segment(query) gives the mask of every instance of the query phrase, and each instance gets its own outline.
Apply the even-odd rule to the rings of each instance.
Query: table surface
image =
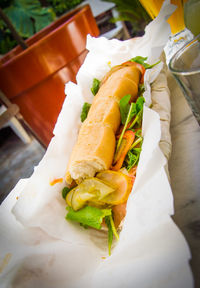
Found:
[[[183,94],[176,81],[170,73],[168,73],[168,84],[171,94],[171,107],[172,105],[171,121],[172,153],[169,162],[169,172],[171,180],[171,184],[174,197],[175,214],[173,218],[175,222],[183,233],[189,245],[192,256],[191,265],[195,281],[195,287],[200,287],[200,209],[200,128],[191,111]]]

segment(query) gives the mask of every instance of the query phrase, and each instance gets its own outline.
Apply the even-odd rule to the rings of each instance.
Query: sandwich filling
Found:
[[[95,86],[91,89],[95,97],[86,114],[84,110],[84,119],[78,137],[77,142],[74,147],[68,165],[66,175],[66,181],[67,185],[63,194],[68,206],[68,212],[66,219],[78,222],[85,227],[92,227],[96,229],[101,229],[103,224],[108,227],[108,237],[109,255],[111,252],[111,246],[114,234],[118,240],[117,230],[126,214],[126,204],[134,183],[139,159],[142,147],[142,120],[144,100],[143,96],[144,88],[143,82],[145,70],[154,66],[146,63],[146,58],[138,56],[120,65],[113,67],[105,76],[101,81],[94,79]]]

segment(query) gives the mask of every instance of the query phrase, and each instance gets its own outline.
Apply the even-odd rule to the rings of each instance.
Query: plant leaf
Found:
[[[145,101],[144,97],[140,96],[140,98],[139,96],[136,102],[136,111],[137,113],[141,110],[143,109],[143,105]]]
[[[82,225],[86,225],[97,229],[101,229],[101,225],[103,220],[105,216],[107,216],[111,215],[112,212],[111,209],[100,209],[95,207],[89,206],[87,206],[77,211],[74,211],[71,207],[67,207],[68,213],[66,216],[66,220],[70,220],[78,222],[82,224]]]
[[[133,128],[136,123],[137,123],[140,127],[142,123],[143,111],[143,106],[145,101],[144,97],[140,96],[140,98],[139,96],[136,102],[136,110],[137,114],[135,118],[131,124],[129,128],[129,129]]]
[[[86,102],[83,104],[81,115],[81,122],[85,122],[84,121],[87,117],[89,110],[91,106],[92,105]]]
[[[142,126],[143,113],[143,109],[142,109],[138,112],[137,116],[137,120],[136,122],[140,128],[141,124]]]
[[[25,38],[29,38],[31,36],[36,32],[37,32],[51,23],[55,18],[55,14],[52,9],[53,8],[47,7],[41,7],[39,0],[14,0],[11,6],[8,7],[4,9],[5,14],[8,16],[17,31],[21,37]]]
[[[57,15],[59,15],[63,13],[65,13],[70,10],[72,9],[82,2],[84,1],[82,0],[67,0],[69,1],[63,0],[46,0],[49,5],[52,6]]]
[[[127,21],[128,18],[130,20],[128,20],[132,25],[132,27],[136,26],[140,26],[140,23],[147,22],[146,24],[151,21],[151,19],[149,15],[148,15],[146,11],[141,4],[139,0],[115,0],[104,0],[102,1],[115,3],[116,7],[117,12],[118,10],[120,21]]]
[[[128,94],[126,95],[122,98],[121,99],[119,103],[121,118],[121,123],[124,125],[126,121],[127,116],[130,108],[130,104],[129,103],[131,96],[132,95]]]
[[[99,80],[95,78],[93,80],[92,89],[91,87],[91,91],[95,97],[95,95],[96,95],[99,89],[100,85],[100,80]]]
[[[133,58],[132,57],[131,61],[134,62],[138,63],[144,66],[145,69],[149,69],[153,68],[153,67],[161,62],[162,61],[159,61],[153,64],[150,64],[146,63],[147,57],[137,56]]]
[[[9,7],[4,9],[5,14],[6,14],[19,34],[21,37],[26,38],[27,38],[33,35],[34,33],[34,24],[33,22],[26,11],[23,8],[19,7],[11,6]]]
[[[49,13],[47,9],[46,8],[46,13],[37,15],[33,15],[32,17],[34,18],[35,22],[35,31],[38,32],[42,29],[49,25],[53,20],[54,18],[52,13],[51,12],[50,10]],[[42,8],[45,9],[45,8],[46,7]],[[44,10],[43,12],[45,12]]]
[[[125,166],[128,171],[134,166],[138,164],[139,159],[142,148],[134,148],[130,150],[129,150],[125,159]]]
[[[123,129],[121,133],[117,144],[116,151],[118,151],[122,141],[123,137],[124,134],[127,128],[127,126],[131,119],[132,116],[133,118],[133,111],[135,110],[134,106],[135,108],[135,103],[132,102],[129,108],[128,115],[127,115],[125,123]]]

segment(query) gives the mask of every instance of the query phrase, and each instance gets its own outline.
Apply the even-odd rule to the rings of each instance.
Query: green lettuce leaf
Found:
[[[87,117],[89,110],[91,106],[92,105],[86,102],[83,104],[81,115],[81,122],[85,122],[84,121]]]
[[[91,91],[95,97],[95,95],[96,95],[99,89],[100,85],[100,80],[99,80],[95,78],[93,80],[92,89],[91,87]]]
[[[134,154],[130,151],[129,151],[126,157],[125,166],[126,167],[128,171],[135,165],[136,165],[138,159],[137,155]]]
[[[139,128],[142,124],[143,114],[143,109],[141,109],[138,113],[135,119],[137,124],[138,124]]]
[[[135,136],[139,138],[142,136],[142,129],[139,129],[135,132]]]
[[[117,143],[116,152],[118,151],[120,146],[125,132],[127,128],[128,123],[129,123],[135,114],[136,108],[136,103],[133,103],[133,101],[129,107],[128,116],[127,114],[126,120],[124,124],[124,126],[121,134],[120,135],[119,139]],[[131,126],[130,128],[132,128]]]
[[[101,229],[102,226],[101,225],[103,220],[105,216],[107,216],[111,215],[111,209],[100,209],[95,207],[89,206],[85,206],[85,207],[77,211],[75,211],[70,207],[65,208],[69,211],[67,215],[66,214],[66,219],[78,222],[85,226],[86,225],[97,229]]]
[[[131,96],[132,95],[128,94],[126,95],[122,98],[121,99],[119,103],[121,118],[122,125],[123,124],[125,124],[126,119],[130,108],[130,104],[129,103]]]
[[[142,125],[143,111],[143,107],[145,100],[143,96],[142,96],[138,97],[138,98],[135,105],[136,105],[136,108],[135,109],[137,114],[135,118],[131,124],[129,128],[130,129],[132,129],[136,123],[137,123],[139,127]]]
[[[142,148],[140,147],[136,147],[138,148],[131,148],[128,152],[126,157],[125,160],[124,164],[126,168],[128,171],[134,166],[138,164],[141,151],[142,151]],[[142,141],[140,143],[142,146]]]
[[[134,62],[138,63],[144,66],[145,69],[150,69],[152,68],[161,62],[162,61],[159,61],[151,65],[151,64],[146,63],[147,57],[137,56],[133,58],[132,57],[131,61]]]
[[[139,96],[136,102],[136,110],[138,114],[143,108],[143,105],[145,101],[144,97],[140,96],[140,98]]]
[[[127,117],[129,113],[129,111],[131,112],[130,113],[128,122],[127,125],[130,122],[134,115],[136,115],[137,111],[136,113],[136,104],[134,103],[132,103],[132,107],[131,111],[130,111],[130,107],[131,105],[129,103],[131,96],[132,95],[128,94],[124,96],[123,96],[120,101],[119,103],[121,119],[121,123],[124,125],[126,123]]]

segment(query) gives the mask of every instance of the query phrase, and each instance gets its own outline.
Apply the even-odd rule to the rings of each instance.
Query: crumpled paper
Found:
[[[167,160],[169,160],[171,154],[171,150],[172,146],[170,130],[171,114],[170,92],[167,82],[167,69],[166,60],[164,54],[162,52],[161,59],[163,62],[163,67],[158,76],[152,84],[151,87],[151,91],[152,109],[158,113],[160,117],[161,129],[161,137],[160,142],[159,144],[161,149]]]
[[[145,35],[140,39],[123,41],[100,38],[95,39],[89,36],[87,40],[88,55],[77,76],[77,85],[71,82],[66,84],[66,97],[54,131],[55,136],[50,143],[46,153],[31,177],[20,181],[1,206],[0,212],[1,226],[0,224],[1,244],[0,256],[2,261],[0,267],[2,287],[29,287],[60,287],[135,287],[192,287],[193,283],[191,272],[188,264],[190,253],[185,239],[169,216],[173,214],[173,196],[165,170],[166,158],[161,151],[159,145],[161,134],[160,119],[159,114],[147,107],[151,102],[150,92],[151,82],[155,80],[162,68],[161,63],[145,75],[146,99],[146,106],[144,110],[143,129],[144,141],[135,183],[127,204],[127,213],[120,236],[119,242],[115,244],[110,258],[107,249],[107,236],[105,232],[92,229],[85,229],[78,224],[66,221],[65,201],[62,199],[61,192],[65,182],[50,186],[50,182],[56,178],[64,177],[70,154],[77,137],[80,126],[80,111],[84,102],[92,102],[93,97],[90,91],[91,84],[94,77],[101,79],[110,67],[130,59],[138,54],[149,57],[149,62],[153,63],[161,53],[170,33],[169,25],[163,20],[171,13],[174,8],[166,2],[159,17],[147,26]]]

